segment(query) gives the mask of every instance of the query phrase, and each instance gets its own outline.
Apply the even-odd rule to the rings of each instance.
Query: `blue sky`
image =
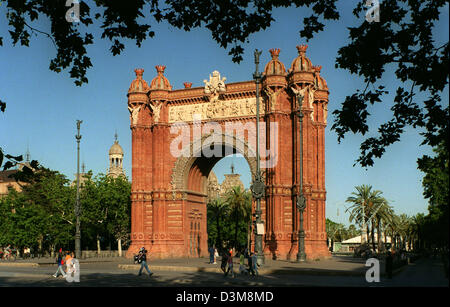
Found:
[[[48,70],[49,62],[57,52],[48,37],[39,35],[32,39],[31,47],[11,46],[7,23],[4,19],[6,8],[0,7],[0,34],[3,38],[3,45],[0,49],[0,99],[7,103],[6,113],[0,115],[0,146],[9,154],[25,154],[28,146],[33,159],[72,178],[76,172],[76,119],[82,119],[81,160],[95,173],[106,172],[108,167],[108,151],[114,140],[115,130],[125,152],[124,163],[126,174],[131,177],[131,135],[126,93],[135,76],[134,68],[145,68],[144,79],[150,82],[156,74],[155,65],[166,65],[165,75],[175,89],[183,88],[183,82],[193,82],[193,87],[202,86],[213,70],[217,70],[231,82],[251,80],[255,68],[253,53],[256,48],[263,51],[261,59],[262,68],[270,59],[269,48],[281,48],[280,59],[288,69],[297,54],[296,45],[308,43],[307,55],[313,64],[322,66],[321,74],[326,80],[330,89],[328,126],[326,130],[326,177],[327,201],[326,216],[332,220],[348,224],[348,214],[344,213],[345,200],[357,185],[368,184],[383,192],[397,213],[415,214],[419,212],[427,212],[427,201],[423,199],[421,182],[423,175],[416,168],[416,160],[424,154],[431,154],[430,148],[420,146],[421,140],[417,130],[407,129],[400,142],[390,147],[382,159],[376,160],[374,167],[366,169],[353,165],[359,154],[359,146],[365,137],[349,135],[339,144],[335,133],[330,129],[333,121],[332,112],[339,107],[345,97],[364,85],[360,79],[346,71],[336,69],[334,64],[338,49],[347,42],[348,32],[346,27],[360,23],[351,13],[354,5],[349,1],[341,1],[340,7],[343,14],[341,21],[327,23],[326,30],[308,42],[300,40],[299,32],[304,17],[310,14],[309,9],[277,9],[274,15],[275,21],[269,29],[250,36],[242,62],[238,64],[232,62],[227,50],[219,48],[208,31],[201,29],[186,32],[171,28],[166,24],[154,24],[155,38],[146,40],[139,49],[133,42],[126,42],[126,48],[120,56],[112,56],[109,51],[110,41],[98,39],[87,49],[94,67],[88,71],[89,83],[79,87],[75,86],[67,71],[58,74]],[[221,182],[224,173],[229,173],[231,161],[247,188],[250,184],[249,167],[243,158],[229,157],[218,162],[214,170]],[[367,136],[373,135],[378,125],[390,119],[389,109],[393,96],[386,96],[386,103],[368,108],[373,115],[368,123],[372,130]],[[436,35],[436,41],[448,40],[448,5],[439,19]],[[387,71],[383,77],[390,91],[394,92],[397,85],[391,71]],[[39,30],[48,31],[48,23],[44,21],[39,23]],[[448,104],[448,87],[443,100]]]

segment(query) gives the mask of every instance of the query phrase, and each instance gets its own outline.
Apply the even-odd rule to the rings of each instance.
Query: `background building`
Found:
[[[114,178],[116,178],[120,176],[125,176],[125,172],[123,168],[123,162],[124,152],[121,146],[119,145],[118,141],[117,132],[115,135],[115,140],[109,151],[109,158],[110,166],[108,172],[108,176],[110,176]]]
[[[231,174],[224,174],[225,178],[221,185],[219,183],[217,177],[213,171],[210,172],[207,182],[207,186],[208,202],[218,197],[225,197],[226,193],[234,187],[239,186],[243,192],[245,189],[244,185],[240,178],[240,174],[234,174],[234,167],[232,163],[231,168]]]

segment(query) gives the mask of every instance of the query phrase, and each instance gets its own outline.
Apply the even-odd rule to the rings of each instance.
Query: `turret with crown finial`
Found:
[[[150,88],[149,87],[147,83],[143,78],[143,75],[144,69],[140,68],[138,68],[134,70],[136,77],[132,82],[129,88],[127,96],[128,96],[128,101],[129,107],[133,107],[140,104],[144,104],[147,103],[148,99],[147,94]]]
[[[150,100],[166,100],[168,96],[168,92],[172,90],[172,86],[170,84],[169,80],[165,77],[164,72],[166,68],[166,66],[162,65],[158,65],[156,66],[155,67],[157,72],[157,76],[151,81],[150,86],[150,95],[149,93]]]
[[[289,84],[302,83],[307,83],[312,84],[314,81],[314,69],[312,63],[308,57],[306,57],[306,50],[308,49],[308,45],[303,44],[296,46],[298,52],[298,56],[292,61],[290,69],[288,70],[289,78]]]
[[[284,87],[286,84],[286,80],[285,78],[286,74],[286,70],[284,65],[279,59],[279,55],[281,50],[278,48],[273,48],[269,50],[271,55],[272,59],[266,64],[263,75],[263,87],[268,86],[277,86]]]

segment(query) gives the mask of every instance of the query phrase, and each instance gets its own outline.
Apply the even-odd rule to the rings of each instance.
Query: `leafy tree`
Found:
[[[433,157],[425,156],[418,160],[419,168],[425,175],[422,182],[424,189],[424,197],[429,200],[429,219],[433,220],[435,229],[433,232],[436,242],[440,246],[448,246],[449,240],[449,160],[448,143],[442,142],[434,148],[435,156]]]
[[[113,178],[104,174],[99,174],[93,178],[90,170],[82,184],[80,200],[82,204],[82,216],[83,230],[86,235],[83,239],[85,243],[95,240],[97,243],[97,250],[99,254],[101,250],[101,238],[106,238],[108,241],[111,235],[117,241],[119,254],[121,254],[122,246],[127,241],[130,230],[131,194],[131,184],[123,177]]]
[[[385,82],[392,82],[383,79],[385,71],[393,69],[398,85],[391,110],[392,118],[378,128],[379,135],[367,138],[360,146],[361,154],[356,162],[364,166],[372,166],[375,158],[381,157],[389,145],[399,141],[405,127],[422,128],[423,144],[434,146],[448,139],[449,107],[441,103],[441,95],[448,82],[449,42],[438,42],[433,39],[436,23],[448,2],[444,0],[380,0],[380,22],[369,23],[364,18],[367,12],[366,1],[359,1],[354,4],[353,14],[358,26],[349,27],[349,42],[340,48],[336,60],[336,68],[340,68],[362,77],[367,87],[362,91],[358,90],[345,98],[340,109],[333,112],[335,117],[332,129],[336,131],[339,142],[349,132],[365,135],[369,130],[367,123],[370,105],[388,101],[383,96],[387,94]],[[140,47],[143,41],[156,35],[151,26],[156,22],[167,22],[169,26],[187,31],[203,27],[210,31],[213,39],[223,48],[228,49],[233,61],[240,62],[244,51],[243,45],[249,42],[250,35],[265,29],[276,21],[273,17],[274,9],[282,7],[300,8],[307,7],[312,9],[312,15],[304,18],[300,36],[310,41],[315,34],[325,30],[325,21],[341,19],[341,15],[337,8],[337,0],[255,1],[200,1],[170,0],[163,3],[156,0],[141,0],[126,2],[117,0],[85,2],[79,3],[79,23],[66,20],[69,7],[65,7],[66,1],[56,1],[31,0],[25,1],[3,0],[12,43],[29,47],[31,34],[38,34],[50,39],[56,49],[56,55],[50,62],[50,69],[58,73],[67,69],[78,87],[87,82],[86,72],[92,65],[86,48],[93,43],[96,35],[111,41],[110,51],[114,56],[119,54],[125,49],[124,40],[131,39]],[[50,23],[49,29],[39,29],[39,19],[47,19]],[[0,100],[0,110],[4,111],[6,103]],[[4,42],[0,36],[0,46]]]
[[[55,171],[41,167],[26,178],[27,184],[22,187],[22,192],[18,192],[11,190],[6,198],[2,200],[1,227],[0,244],[12,244],[21,249],[24,247],[32,247],[38,249],[41,253],[44,244],[48,244],[53,252],[58,247],[68,247],[73,239],[74,226],[73,201],[73,190],[68,185],[68,181],[65,176]]]
[[[108,176],[104,176],[100,178],[101,182],[100,189],[100,195],[103,205],[108,207],[107,230],[114,238],[117,242],[119,256],[122,256],[122,245],[128,243],[130,230],[131,230],[131,183],[127,181],[125,177],[120,176],[116,178]]]

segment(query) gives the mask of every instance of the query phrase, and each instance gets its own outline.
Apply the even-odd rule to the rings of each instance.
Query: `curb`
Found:
[[[52,262],[39,263],[33,262],[0,262],[0,268],[1,266],[20,267],[37,267],[42,266],[40,267],[47,266],[55,266],[56,268],[56,263]],[[114,261],[80,261],[80,264],[88,264],[107,263],[111,263]]]
[[[37,263],[16,263],[12,262],[14,263],[0,263],[0,266],[4,266],[21,267],[36,267],[40,265]]]

